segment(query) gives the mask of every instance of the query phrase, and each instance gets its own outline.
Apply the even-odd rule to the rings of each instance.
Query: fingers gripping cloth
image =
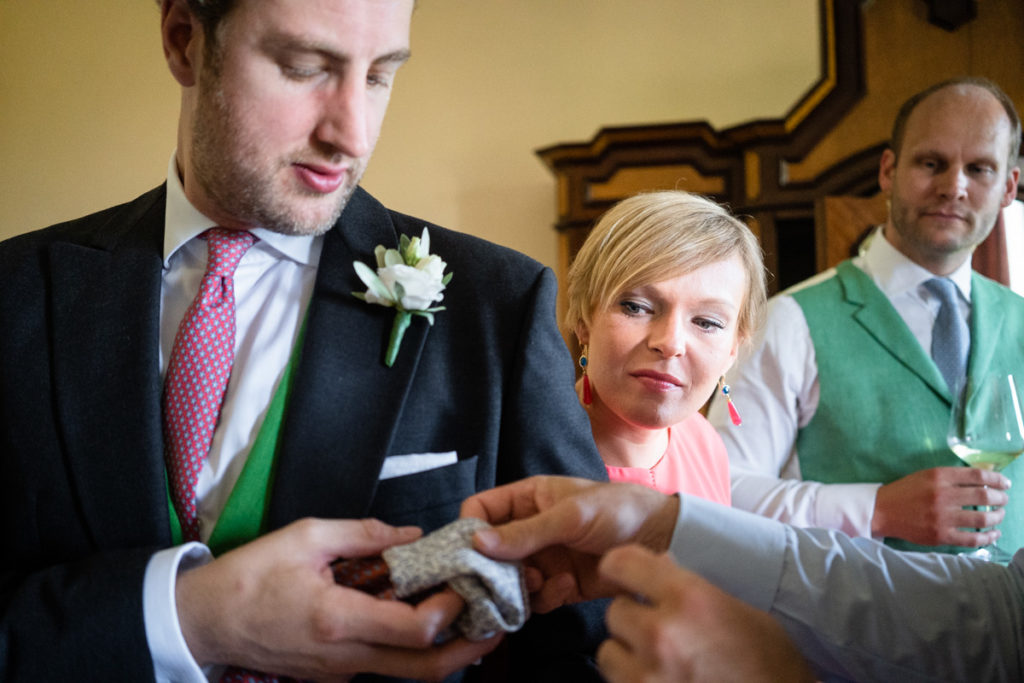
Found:
[[[382,552],[383,563],[378,558],[368,559],[343,560],[333,565],[335,581],[387,598],[409,599],[445,585],[453,589],[467,604],[454,624],[455,629],[469,640],[483,640],[501,631],[509,632],[518,630],[525,622],[529,614],[525,577],[521,564],[490,559],[473,549],[472,537],[475,531],[490,526],[482,520],[467,518],[458,520],[410,544],[390,548]]]

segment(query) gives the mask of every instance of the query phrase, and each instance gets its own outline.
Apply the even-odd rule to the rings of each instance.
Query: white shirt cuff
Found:
[[[812,526],[838,530],[850,536],[872,537],[871,528],[877,491],[882,485],[877,483],[850,483],[848,484],[824,484],[817,498],[814,524],[802,526]]]
[[[179,572],[212,561],[212,554],[205,545],[195,542],[157,552],[151,558],[146,569],[143,588],[144,621],[147,639],[154,664],[154,673],[158,683],[207,683],[207,677],[192,655],[182,634],[176,606],[176,580]]]

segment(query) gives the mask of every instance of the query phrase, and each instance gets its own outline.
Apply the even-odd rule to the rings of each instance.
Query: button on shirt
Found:
[[[707,417],[724,439],[730,459],[733,505],[799,526],[833,528],[855,536],[870,536],[876,494],[881,483],[828,484],[802,480],[795,444],[798,429],[808,424],[816,411],[819,398],[818,374],[813,343],[802,309],[788,293],[812,285],[835,275],[830,269],[771,299],[765,327],[728,376],[731,392],[745,419],[741,429],[732,426],[723,401],[714,401]],[[911,261],[885,240],[880,227],[853,262],[871,277],[930,356],[932,328],[941,303],[922,284],[935,275]],[[963,316],[969,321],[971,267],[969,259],[949,277],[958,285]]]
[[[260,240],[244,255],[235,273],[236,331],[234,365],[209,454],[200,473],[197,489],[202,541],[207,540],[244,465],[292,351],[313,290],[323,238],[288,236],[255,227],[252,231]],[[164,263],[161,299],[160,348],[161,377],[165,375],[176,331],[199,286],[206,266],[207,248],[198,235],[215,224],[192,206],[184,194],[173,155],[168,168],[164,242]],[[209,560],[209,552],[202,544],[188,544],[156,553],[147,567],[144,589],[144,612],[147,634],[158,680],[195,681],[207,680],[190,655],[179,630],[174,599],[174,580],[178,569]]]

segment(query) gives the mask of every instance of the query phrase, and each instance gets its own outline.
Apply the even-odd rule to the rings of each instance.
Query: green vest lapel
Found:
[[[848,261],[843,261],[837,268],[837,275],[847,301],[861,307],[853,313],[853,318],[859,323],[893,356],[949,402],[952,398],[945,381],[931,357],[922,347],[884,294],[865,272]]]
[[[1006,317],[1004,308],[998,304],[999,298],[995,283],[982,277],[976,273],[972,273],[972,303],[970,324],[971,340],[968,363],[968,375],[976,368],[991,368],[994,362],[997,345],[1004,341],[1004,325]],[[1010,373],[1024,374],[1024,362],[1021,367],[1008,369]]]

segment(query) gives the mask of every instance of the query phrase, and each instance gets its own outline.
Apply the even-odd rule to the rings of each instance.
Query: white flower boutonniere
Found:
[[[446,263],[438,256],[429,253],[430,242],[428,230],[425,226],[420,237],[401,236],[398,249],[388,249],[379,244],[374,251],[377,263],[376,272],[367,265],[359,261],[353,262],[356,272],[367,288],[367,292],[352,292],[354,296],[369,303],[396,308],[396,314],[385,358],[386,365],[391,368],[396,357],[403,337],[413,315],[424,316],[432,326],[434,320],[433,313],[446,309],[430,305],[443,299],[443,291],[452,278],[452,273],[444,274]]]

